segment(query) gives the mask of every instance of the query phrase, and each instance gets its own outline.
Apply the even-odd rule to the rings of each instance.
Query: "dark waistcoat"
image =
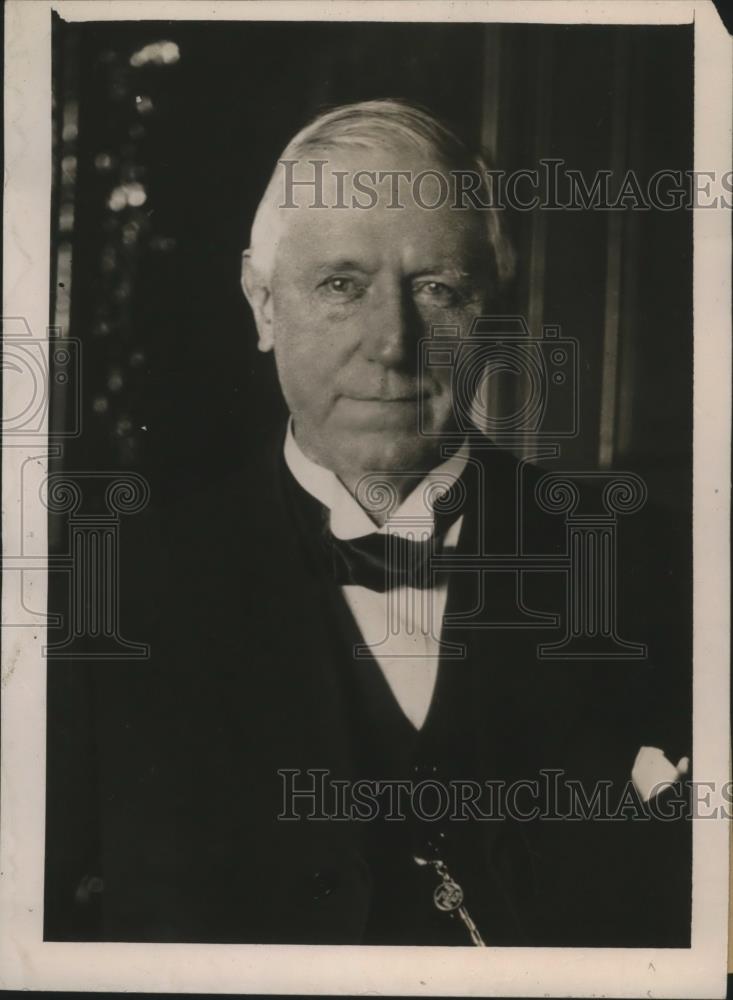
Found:
[[[463,890],[464,904],[487,944],[522,943],[528,939],[516,906],[516,892],[530,892],[530,860],[526,845],[518,830],[497,817],[482,819],[478,828],[466,808],[456,817],[456,786],[478,783],[491,772],[482,756],[475,723],[475,690],[466,660],[441,659],[429,711],[419,731],[405,716],[373,656],[355,653],[364,639],[339,589],[331,586],[328,550],[321,540],[327,524],[327,512],[297,484],[287,470],[280,469],[289,512],[315,573],[321,577],[328,604],[323,609],[341,646],[338,679],[348,714],[348,731],[355,781],[404,783],[401,799],[394,785],[377,795],[377,805],[367,810],[360,842],[373,884],[362,944],[471,945],[470,933],[457,912],[438,909],[433,896],[441,881],[433,863],[441,861]],[[496,867],[496,853],[492,849],[498,837],[513,848],[513,885],[510,892]]]

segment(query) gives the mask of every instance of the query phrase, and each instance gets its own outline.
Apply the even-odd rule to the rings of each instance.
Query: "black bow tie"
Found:
[[[338,539],[328,529],[323,535],[331,555],[334,578],[339,585],[358,585],[379,592],[402,586],[425,588],[432,586],[434,574],[430,567],[431,555],[437,554],[442,547],[442,542],[434,537],[421,541],[415,541],[392,534],[373,533],[348,540]]]
[[[338,585],[357,585],[379,592],[405,586],[425,589],[434,586],[437,569],[433,564],[434,557],[442,553],[446,533],[463,512],[465,492],[458,479],[448,490],[433,500],[434,533],[424,540],[416,541],[391,533],[374,532],[347,540],[336,538],[330,530],[330,511],[304,489],[289,472],[286,482],[293,503],[292,510],[301,527],[304,539],[318,542],[311,552],[326,563],[326,569]]]
[[[336,538],[329,529],[327,512],[324,507],[323,539],[330,557],[335,581],[340,585],[357,585],[379,592],[405,586],[421,589],[429,588],[435,584],[436,569],[431,560],[442,552],[446,533],[460,513],[451,502],[439,502],[434,509],[434,535],[418,541],[391,533],[376,532],[346,540]]]

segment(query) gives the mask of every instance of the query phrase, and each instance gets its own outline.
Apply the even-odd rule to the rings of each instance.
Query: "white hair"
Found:
[[[317,151],[360,148],[393,150],[397,147],[411,146],[421,153],[452,170],[470,171],[481,177],[481,186],[475,190],[485,203],[489,202],[487,166],[481,154],[472,153],[447,125],[430,112],[416,105],[398,99],[386,99],[360,102],[335,108],[318,116],[295,135],[283,150],[255,214],[251,232],[249,253],[253,266],[264,278],[271,275],[279,242],[283,232],[284,214],[279,200],[282,195],[282,161],[300,159]],[[512,247],[503,230],[496,208],[481,208],[481,213],[485,216],[487,239],[490,251],[493,276],[499,284],[505,283],[514,273],[515,257]]]

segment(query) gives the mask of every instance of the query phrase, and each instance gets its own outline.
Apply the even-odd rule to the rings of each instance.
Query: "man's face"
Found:
[[[419,342],[437,325],[458,326],[464,337],[486,301],[489,261],[484,224],[475,212],[452,210],[449,202],[434,211],[416,205],[406,183],[399,208],[387,208],[391,195],[386,181],[374,208],[311,208],[312,192],[301,198],[301,208],[285,210],[286,220],[269,287],[269,324],[282,389],[293,418],[296,439],[305,453],[349,484],[368,472],[426,470],[439,456],[437,438],[419,432],[419,423],[433,435],[454,430],[450,366],[420,370]],[[330,171],[411,170],[414,174],[440,166],[411,154],[356,150],[329,154],[324,199],[330,207],[337,200]],[[436,194],[425,184],[420,195],[430,205]],[[347,179],[345,200],[350,207],[350,186]]]

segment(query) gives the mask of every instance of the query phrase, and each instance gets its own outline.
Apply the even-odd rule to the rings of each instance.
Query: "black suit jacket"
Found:
[[[250,456],[217,488],[194,488],[178,502],[138,520],[138,541],[123,537],[125,629],[152,644],[147,662],[50,663],[46,912],[47,939],[304,943],[360,943],[374,903],[374,875],[364,848],[365,824],[339,821],[283,822],[283,769],[323,769],[334,779],[359,777],[343,640],[329,611],[343,600],[298,526],[280,440],[256,463]],[[476,777],[508,782],[535,779],[544,767],[581,783],[590,796],[596,781],[610,781],[617,802],[641,745],[659,746],[674,760],[689,750],[689,616],[686,557],[650,536],[659,519],[640,515],[619,525],[619,629],[626,639],[648,643],[645,661],[541,660],[537,645],[558,639],[558,629],[526,627],[532,613],[564,615],[566,592],[561,572],[479,572],[473,563],[451,577],[442,639],[464,649],[465,655],[440,666],[457,672],[470,695],[463,724],[475,747]],[[690,842],[688,821],[663,822],[653,817],[624,821],[544,820],[463,824],[459,836],[476,845],[495,887],[488,944],[607,946],[682,946],[689,944]],[[526,552],[558,556],[567,546],[565,521],[540,509],[534,496],[540,472],[491,447],[471,454],[459,552],[463,557],[512,554],[520,542]]]

